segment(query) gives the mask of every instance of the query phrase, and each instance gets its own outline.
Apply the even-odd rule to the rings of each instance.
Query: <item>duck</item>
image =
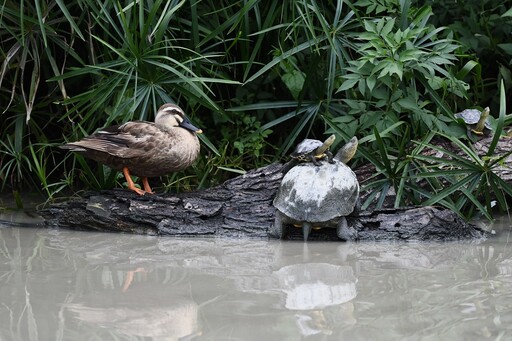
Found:
[[[183,110],[177,105],[170,103],[162,105],[157,112],[154,122],[138,121],[132,121],[119,125],[104,128],[78,141],[64,144],[59,148],[78,153],[86,157],[106,165],[114,170],[121,171],[126,179],[128,189],[133,191],[139,195],[154,194],[148,182],[148,177],[156,177],[183,170],[192,165],[199,155],[200,145],[197,134],[201,134],[202,130],[193,125],[186,117]],[[138,176],[142,181],[143,189],[137,188],[130,175]]]

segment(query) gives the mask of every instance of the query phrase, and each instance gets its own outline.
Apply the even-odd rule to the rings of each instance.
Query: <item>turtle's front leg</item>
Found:
[[[333,156],[332,152],[328,151],[326,151],[325,154],[326,154],[328,158],[328,162],[332,164],[333,164],[336,162],[333,160]]]
[[[274,237],[277,238],[281,239],[284,237],[285,231],[285,226],[284,226],[281,212],[280,212],[276,210],[274,224],[270,227],[269,234]]]
[[[341,217],[339,223],[338,221],[337,230],[337,236],[341,239],[347,241],[355,241],[357,238],[357,230],[353,227],[349,227],[347,221],[345,217]]]
[[[303,226],[302,226],[304,241],[307,242],[309,235],[312,230],[312,224],[308,222],[303,222]]]
[[[316,166],[321,166],[321,164],[318,160],[315,155],[311,155],[310,157],[310,161]]]

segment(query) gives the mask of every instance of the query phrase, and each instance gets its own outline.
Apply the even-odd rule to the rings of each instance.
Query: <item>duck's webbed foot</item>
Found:
[[[147,177],[142,177],[142,182],[144,189],[145,192],[150,194],[154,194],[154,193],[151,188],[148,181]]]
[[[136,187],[132,179],[131,178],[129,170],[127,167],[124,167],[122,171],[123,171],[123,175],[125,176],[128,186],[127,185],[128,189],[129,189],[135,192],[139,195],[143,195],[147,192]]]

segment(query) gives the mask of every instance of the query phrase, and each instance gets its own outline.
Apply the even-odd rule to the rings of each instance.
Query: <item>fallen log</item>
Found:
[[[193,237],[203,236],[269,238],[269,228],[273,225],[275,209],[271,204],[282,177],[283,165],[276,163],[265,167],[250,171],[244,175],[231,179],[216,187],[209,189],[172,195],[151,195],[139,196],[128,190],[116,190],[86,193],[83,197],[71,199],[67,202],[54,204],[40,212],[47,227],[61,227],[84,230],[111,231],[158,235],[186,236]],[[488,234],[465,222],[452,211],[438,207],[414,207],[408,208],[378,210],[348,217],[348,222],[358,229],[359,240],[442,240],[483,239]],[[313,231],[309,240],[338,240],[334,229],[327,228]],[[288,227],[285,239],[302,240],[301,229]]]

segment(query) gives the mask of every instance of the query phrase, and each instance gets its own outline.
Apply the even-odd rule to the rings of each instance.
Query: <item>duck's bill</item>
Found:
[[[182,127],[198,134],[201,134],[202,132],[202,130],[193,125],[188,119],[186,119],[182,121],[180,125]]]

